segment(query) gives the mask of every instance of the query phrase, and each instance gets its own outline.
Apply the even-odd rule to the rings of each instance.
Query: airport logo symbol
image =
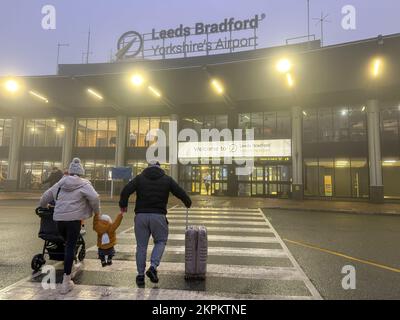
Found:
[[[117,59],[120,60],[126,58],[133,58],[137,56],[141,51],[142,53],[143,45],[143,39],[142,35],[135,31],[128,31],[121,36],[118,41],[118,51],[116,55]]]

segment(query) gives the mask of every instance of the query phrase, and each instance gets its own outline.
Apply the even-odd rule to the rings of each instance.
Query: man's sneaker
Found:
[[[107,265],[110,266],[112,265],[112,259],[108,259],[107,261]]]
[[[136,283],[138,287],[144,287],[145,283],[145,276],[143,275],[137,275],[136,278]]]
[[[159,281],[157,274],[157,270],[152,266],[147,270],[146,274],[149,278],[151,282],[156,283],[160,282]]]
[[[102,267],[106,267],[107,266],[107,262],[105,261],[101,261],[101,263]]]

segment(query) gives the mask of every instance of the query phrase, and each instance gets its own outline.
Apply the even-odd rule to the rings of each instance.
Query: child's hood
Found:
[[[103,220],[98,220],[97,223],[96,228],[96,232],[97,232],[101,234],[108,233],[111,226],[111,223],[107,221]]]

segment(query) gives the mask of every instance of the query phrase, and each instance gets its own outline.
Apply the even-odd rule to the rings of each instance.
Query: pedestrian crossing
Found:
[[[306,300],[321,299],[321,296],[298,264],[278,234],[260,209],[230,208],[216,208],[198,207],[190,209],[189,224],[201,224],[206,226],[208,231],[208,254],[207,277],[206,281],[184,281],[184,235],[186,220],[186,208],[173,207],[168,212],[169,228],[169,238],[159,271],[160,282],[156,286],[147,280],[145,289],[136,288],[135,283],[136,268],[135,259],[135,239],[133,227],[119,233],[113,265],[103,268],[97,258],[97,247],[89,248],[81,270],[74,279],[76,285],[73,291],[64,296],[59,295],[56,290],[43,290],[40,281],[41,277],[26,280],[0,291],[0,299],[19,299],[18,294],[29,299],[164,299],[172,300],[179,299],[219,299],[257,299],[268,300],[275,299]],[[152,247],[150,242],[148,253],[149,261]],[[61,276],[61,270],[57,277]]]

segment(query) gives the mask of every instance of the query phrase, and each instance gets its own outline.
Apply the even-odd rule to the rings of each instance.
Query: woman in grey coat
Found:
[[[72,290],[74,284],[71,278],[71,274],[76,244],[80,233],[81,225],[81,221],[90,218],[94,214],[100,214],[100,203],[99,196],[89,181],[81,177],[85,173],[79,158],[74,158],[69,166],[68,175],[63,177],[62,179],[43,194],[40,200],[40,207],[46,207],[51,201],[56,201],[53,218],[57,223],[58,230],[66,242],[65,246],[64,265],[64,273],[63,282],[61,288],[61,293],[65,294]]]

